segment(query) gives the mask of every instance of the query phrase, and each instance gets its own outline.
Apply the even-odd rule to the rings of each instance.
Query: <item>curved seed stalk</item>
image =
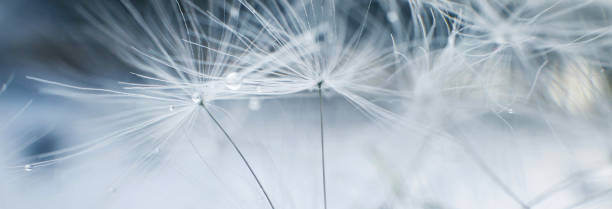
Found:
[[[323,193],[323,197],[324,209],[327,209],[327,197],[326,180],[325,159],[325,145],[324,141],[323,112],[323,104],[322,91],[322,87],[323,81],[322,81],[317,84],[318,88],[320,116],[320,132],[321,154],[321,163],[322,175]]]
[[[212,114],[206,106],[206,105],[202,103],[200,104],[217,126],[223,133],[234,149],[238,154],[243,162],[247,167],[254,178],[259,188],[266,198],[267,201],[271,209],[275,209],[275,208],[268,194],[262,184],[260,180],[257,176],[255,172],[250,164],[242,152],[238,147],[234,140],[231,138],[227,132],[221,125],[218,121]]]

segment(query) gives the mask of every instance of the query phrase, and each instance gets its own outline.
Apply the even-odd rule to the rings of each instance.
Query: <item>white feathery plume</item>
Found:
[[[599,59],[601,55],[595,54],[605,48],[602,44],[608,45],[610,33],[609,20],[605,19],[607,13],[603,11],[594,11],[594,17],[585,16],[584,12],[593,12],[593,7],[597,6],[591,1],[578,2],[569,0],[543,1],[501,1],[495,2],[476,0],[448,4],[441,7],[448,12],[459,16],[455,18],[462,26],[461,33],[464,42],[469,49],[465,52],[470,55],[483,57],[494,56],[500,53],[514,56],[527,67],[531,60],[550,53],[559,53],[565,55],[588,55]]]
[[[570,98],[559,99],[558,96],[577,91],[576,86],[561,86],[557,85],[572,83],[555,79],[544,79],[544,75],[528,81],[516,79],[511,70],[520,66],[518,72],[529,70],[525,66],[517,65],[507,66],[516,61],[507,61],[514,59],[522,61],[519,56],[528,56],[532,59],[538,58],[533,51],[524,50],[530,55],[509,53],[505,51],[496,51],[490,52],[474,46],[485,47],[487,42],[480,40],[476,41],[465,32],[470,30],[471,25],[465,25],[462,18],[483,15],[477,11],[460,12],[448,10],[448,2],[424,4],[410,1],[410,8],[425,8],[432,5],[430,10],[411,10],[412,17],[407,25],[398,18],[393,18],[395,34],[402,34],[396,40],[406,39],[395,46],[407,64],[403,66],[407,75],[404,80],[410,90],[409,104],[407,118],[421,122],[439,134],[420,140],[418,146],[432,146],[429,138],[433,137],[437,144],[449,142],[467,155],[466,161],[475,162],[478,170],[494,183],[491,192],[502,192],[498,196],[524,208],[530,208],[540,202],[529,200],[529,196],[518,192],[509,181],[501,178],[502,174],[494,170],[495,166],[487,161],[486,157],[491,156],[477,153],[484,146],[472,144],[452,130],[463,124],[469,124],[473,121],[481,120],[489,114],[493,115],[505,126],[510,128],[513,136],[517,136],[511,116],[514,112],[513,105],[526,112],[530,111],[519,108],[524,101],[517,101],[516,95],[505,95],[513,91],[518,91],[520,96],[527,98],[534,94],[534,80],[539,80],[538,88],[547,91],[564,91],[563,94],[552,94],[555,101],[564,104],[568,101],[580,103],[594,103],[586,98],[598,97],[595,103],[603,102],[601,93],[605,90],[605,82],[589,73],[591,67],[581,66],[587,70],[580,76],[572,76],[564,79],[579,79],[582,83],[577,85],[584,89],[585,96],[576,97],[577,92]],[[466,204],[458,202],[447,206],[459,207],[480,208],[470,203]],[[522,49],[515,43],[504,43],[508,50]],[[524,46],[546,48],[546,41]],[[534,70],[540,71],[548,69],[546,60]],[[532,116],[541,117],[545,113],[537,112],[539,108],[532,108]],[[389,6],[388,16],[392,17],[398,6]],[[464,2],[468,6],[481,3],[483,4],[494,3],[482,1]],[[478,50],[486,52],[484,56],[475,56],[471,53]],[[554,71],[542,74],[550,76],[560,75]],[[442,200],[434,207],[446,207]],[[571,61],[566,61],[559,66],[570,66]],[[605,48],[601,47],[584,53],[585,54]],[[521,91],[517,90],[517,86],[527,86]],[[492,202],[505,202],[506,200],[497,199]],[[561,50],[552,53],[559,54],[565,53]],[[457,12],[458,17],[454,18],[452,12]],[[442,30],[442,35],[437,33],[435,29]],[[424,202],[418,204],[429,204],[426,197]],[[483,26],[484,30],[493,28],[488,26]],[[408,37],[404,34],[417,34]],[[582,72],[574,70],[563,70],[565,71]],[[564,55],[569,56],[570,50]],[[500,21],[492,21],[496,24]],[[575,43],[584,44],[589,42]]]
[[[368,20],[369,6],[372,1],[362,1],[368,4],[365,14],[356,18],[336,7],[336,1],[317,1],[253,1],[255,2],[239,1],[248,12],[233,16],[237,18],[245,18],[256,24],[236,31],[240,34],[258,34],[258,41],[270,47],[262,54],[255,54],[256,64],[239,72],[246,83],[253,84],[258,95],[274,95],[303,94],[308,91],[317,90],[319,99],[319,105],[323,209],[328,207],[326,183],[325,149],[323,92],[335,93],[344,98],[368,116],[386,124],[394,124],[399,121],[396,115],[372,102],[371,98],[389,100],[397,99],[400,94],[386,88],[390,84],[388,76],[393,74],[396,60],[390,42],[391,38],[380,25]],[[356,2],[344,2],[347,9]],[[357,27],[350,26],[355,23]]]
[[[115,8],[111,5],[102,5],[83,12],[94,25],[107,37],[103,39],[112,41],[111,49],[128,64],[138,71],[131,73],[141,81],[135,82],[121,82],[123,87],[119,90],[79,87],[34,77],[29,79],[77,91],[50,90],[55,93],[88,101],[94,101],[123,108],[125,111],[116,111],[105,118],[118,128],[109,134],[90,142],[54,153],[63,156],[47,161],[37,162],[36,166],[46,165],[115,143],[127,144],[134,149],[144,150],[150,148],[138,162],[144,162],[162,148],[170,146],[179,139],[186,139],[197,153],[193,140],[209,137],[188,134],[201,127],[202,118],[209,118],[222,132],[247,167],[265,196],[270,207],[275,207],[255,172],[238,146],[217,119],[213,115],[211,109],[219,109],[211,103],[217,100],[243,99],[248,91],[241,91],[242,78],[237,76],[236,71],[248,64],[241,57],[249,54],[253,43],[244,37],[237,36],[225,28],[215,28],[217,19],[210,16],[191,1],[176,1],[172,2],[152,1],[152,14],[147,14],[137,10],[130,1],[122,1],[122,7]],[[227,24],[233,24],[231,18]],[[203,164],[207,163],[201,158]]]
[[[270,47],[266,53],[260,54],[255,59],[260,61],[239,73],[244,77],[244,82],[253,84],[256,89],[255,94],[264,95],[283,95],[307,92],[321,88],[323,92],[330,91],[341,95],[367,114],[383,122],[389,122],[395,117],[392,113],[372,103],[370,97],[391,99],[399,95],[388,88],[390,82],[387,77],[394,72],[395,58],[392,51],[390,34],[380,24],[369,20],[367,14],[352,18],[346,11],[336,8],[335,1],[318,1],[282,1],[274,2],[256,1],[252,2],[240,1],[242,6],[249,12],[241,13],[239,18],[246,18],[255,24],[237,31],[242,34],[257,34],[261,37],[257,40]],[[345,2],[348,7],[356,2]],[[357,28],[351,28],[350,24],[356,24]],[[372,1],[362,1],[369,5]]]
[[[492,78],[506,80],[505,90],[500,91],[498,104],[510,108],[513,104],[530,103],[556,103],[560,106],[567,106],[554,99],[548,99],[562,97],[566,100],[572,100],[577,98],[570,98],[564,93],[553,95],[554,91],[548,89],[560,87],[556,83],[568,78],[558,78],[559,74],[567,75],[569,70],[573,74],[589,78],[581,80],[584,86],[600,86],[595,88],[589,88],[587,94],[595,94],[599,96],[588,99],[587,103],[596,103],[605,102],[607,97],[600,93],[602,82],[595,75],[598,69],[609,65],[609,61],[604,55],[608,51],[610,44],[610,21],[607,17],[608,12],[595,8],[602,4],[597,4],[593,1],[584,1],[580,2],[559,0],[560,1],[511,1],[495,3],[483,1],[472,1],[451,11],[461,14],[459,20],[464,26],[461,33],[462,38],[461,42],[468,56],[474,56],[476,64],[482,62],[478,68],[483,69],[487,68],[495,74]],[[584,63],[578,68],[569,69],[561,66],[571,66],[575,62]],[[564,85],[561,91],[571,91],[572,86]],[[567,111],[574,112],[576,106]]]

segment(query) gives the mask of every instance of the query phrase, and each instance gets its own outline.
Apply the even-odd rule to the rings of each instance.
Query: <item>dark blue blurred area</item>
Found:
[[[0,85],[5,84],[5,91],[0,94],[0,127],[5,129],[0,131],[6,139],[2,139],[5,145],[13,146],[21,149],[14,153],[22,156],[4,156],[12,160],[16,157],[22,158],[52,151],[57,149],[62,137],[58,128],[62,124],[68,124],[71,118],[66,112],[69,108],[78,111],[64,99],[39,93],[39,89],[45,85],[26,79],[26,76],[34,76],[52,80],[62,80],[91,75],[92,69],[88,69],[83,63],[87,63],[88,50],[93,50],[94,46],[79,33],[86,23],[76,11],[75,6],[79,1],[63,0],[52,1],[44,0],[3,0],[0,4],[0,70]],[[30,138],[37,140],[30,144]]]
[[[76,58],[73,53],[67,53],[76,46],[72,42],[74,33],[83,22],[69,5],[72,1],[17,0],[5,0],[0,5],[0,26],[3,30],[0,34],[0,81],[5,82],[10,75],[14,74],[14,80],[9,87],[12,91],[17,89],[28,90],[29,82],[24,79],[25,75],[44,76],[55,75],[55,71],[60,71],[58,67],[61,62],[71,66],[74,62],[70,59]]]
[[[0,81],[5,82],[10,75],[14,74],[14,81],[11,86],[12,90],[16,88],[22,89],[31,86],[30,82],[24,79],[25,75],[40,77],[50,80],[75,81],[89,84],[88,80],[93,80],[94,76],[114,77],[119,72],[125,72],[120,63],[111,55],[101,45],[86,34],[93,29],[78,11],[79,7],[86,6],[87,1],[64,0],[4,0],[0,5],[0,26],[3,30],[0,34]]]

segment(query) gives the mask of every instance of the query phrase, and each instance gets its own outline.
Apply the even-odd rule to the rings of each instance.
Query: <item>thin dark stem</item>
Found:
[[[211,113],[207,107],[203,104],[201,104],[201,105],[210,117],[224,134],[229,142],[230,142],[235,151],[238,153],[243,162],[247,167],[254,178],[258,185],[258,186],[264,195],[271,208],[271,209],[275,209],[275,208],[268,194],[251,166],[237,145],[234,141],[229,135],[226,131],[217,120]]]
[[[323,195],[324,209],[327,209],[327,202],[326,181],[325,160],[325,154],[324,133],[323,112],[323,104],[322,91],[321,87],[323,82],[319,82],[318,84],[318,88],[320,112],[320,132],[321,154],[321,161],[322,173]]]

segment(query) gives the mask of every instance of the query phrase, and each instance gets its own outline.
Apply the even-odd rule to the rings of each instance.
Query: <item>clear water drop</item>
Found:
[[[513,114],[514,112],[512,108],[510,108],[506,111],[510,114]]]
[[[256,88],[256,92],[258,93],[262,93],[263,91],[261,86],[257,86]]]
[[[227,88],[233,90],[239,90],[242,84],[242,80],[241,76],[237,73],[235,72],[231,72],[225,77],[225,81],[224,81]]]
[[[24,165],[24,170],[28,172],[29,172],[33,170],[33,166],[29,164],[25,164],[27,165]]]
[[[259,110],[261,107],[261,103],[259,99],[254,97],[251,97],[249,100],[248,106],[250,110],[255,111]]]
[[[172,105],[169,106],[169,111],[172,112],[175,110],[175,107]]]
[[[192,94],[191,98],[194,103],[198,104],[202,102],[202,97],[200,93],[196,93]]]

